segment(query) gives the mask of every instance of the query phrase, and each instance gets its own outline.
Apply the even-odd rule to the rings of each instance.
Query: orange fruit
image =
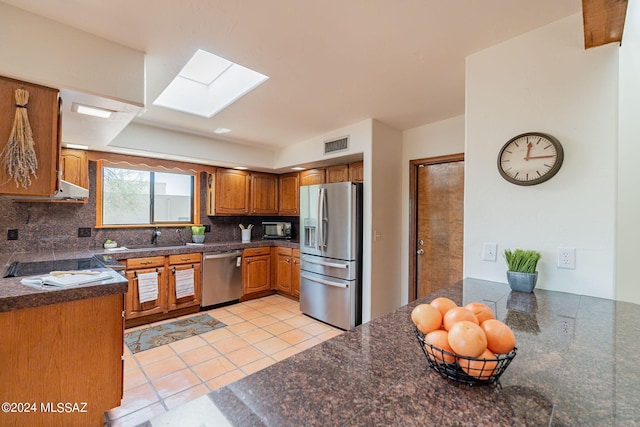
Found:
[[[485,304],[477,302],[471,302],[464,307],[468,309],[474,313],[477,319],[479,324],[480,324],[486,320],[496,318],[491,308]]]
[[[500,354],[509,353],[515,346],[516,342],[515,335],[509,326],[498,320],[494,319],[490,319],[485,321],[481,324],[481,328],[485,333],[487,340],[487,346],[493,353]]]
[[[464,320],[454,323],[448,334],[448,340],[449,344],[456,354],[460,356],[477,357],[481,355],[487,348],[487,339],[485,334],[481,327],[476,323],[467,320]]]
[[[466,308],[462,307],[454,307],[446,312],[443,318],[443,324],[445,330],[450,330],[452,326],[456,323],[464,320],[473,322],[479,324],[477,319],[473,312]]]
[[[452,300],[448,298],[444,297],[439,297],[432,300],[430,304],[435,307],[441,312],[442,316],[444,316],[449,309],[457,307],[457,304]]]
[[[498,363],[497,356],[488,349],[487,349],[479,356],[478,360],[471,360],[458,358],[457,361],[462,370],[469,375],[482,380],[488,380],[495,373]]]
[[[439,310],[429,304],[420,304],[413,309],[411,315],[411,319],[421,333],[427,334],[432,331],[440,328],[442,324],[442,316]]]
[[[440,329],[439,330],[435,330],[427,334],[424,339],[428,343],[438,348],[433,349],[425,345],[425,349],[430,356],[439,364],[448,363],[455,363],[455,357],[441,352],[438,349],[451,353],[454,353],[449,344],[448,339],[448,332]]]

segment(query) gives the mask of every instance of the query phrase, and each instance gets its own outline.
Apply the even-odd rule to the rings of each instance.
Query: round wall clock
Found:
[[[498,155],[497,164],[500,175],[506,180],[514,184],[526,186],[539,184],[552,178],[559,170],[563,162],[564,154],[562,146],[556,138],[548,134],[536,132],[528,132],[516,136],[511,139],[503,146]]]

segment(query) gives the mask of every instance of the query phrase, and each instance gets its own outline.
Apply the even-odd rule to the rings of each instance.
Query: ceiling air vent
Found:
[[[349,136],[345,136],[337,139],[326,141],[324,143],[324,154],[327,154],[335,152],[340,151],[348,150]]]

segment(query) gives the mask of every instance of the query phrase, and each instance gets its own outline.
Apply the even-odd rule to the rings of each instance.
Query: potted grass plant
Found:
[[[536,285],[538,274],[536,270],[537,264],[541,256],[539,252],[532,250],[515,249],[514,251],[507,249],[504,253],[508,268],[507,275],[507,279],[511,289],[515,291],[532,293]]]
[[[203,226],[191,226],[192,238],[193,243],[203,243],[204,241],[205,235],[204,237],[205,227]]]

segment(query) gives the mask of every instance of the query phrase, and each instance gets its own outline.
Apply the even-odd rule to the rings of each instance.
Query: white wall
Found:
[[[0,75],[11,77],[57,88],[66,88],[142,106],[144,102],[144,53],[27,12],[0,2]]]
[[[370,205],[371,226],[365,244],[369,245],[371,249],[370,292],[363,293],[364,306],[363,317],[369,320],[396,309],[402,305],[401,295],[406,285],[399,280],[402,261],[400,250],[402,236],[401,217],[397,214],[401,211],[402,195],[398,190],[402,182],[402,133],[378,121],[373,121],[371,167],[371,179],[365,182],[365,186],[370,185],[372,191]]]
[[[467,57],[466,66],[465,233],[465,275],[469,277],[505,282],[506,265],[501,255],[496,262],[481,261],[482,242],[498,242],[500,255],[506,248],[536,249],[542,252],[538,288],[609,298],[614,297],[614,272],[618,87],[618,47],[614,44],[584,51],[582,17],[576,14]],[[548,182],[532,187],[515,186],[502,179],[496,170],[497,154],[504,143],[513,136],[526,131],[548,132],[558,138],[564,146],[565,160],[560,172]],[[577,248],[577,267],[574,271],[556,268],[556,252],[558,245]]]
[[[465,130],[465,123],[464,114],[452,118],[410,129],[403,132],[402,137],[403,142],[402,151],[401,184],[402,208],[400,212],[401,222],[401,239],[400,243],[401,263],[401,300],[404,305],[408,302],[408,262],[409,256],[414,256],[413,252],[409,253],[409,221],[411,213],[409,209],[409,185],[410,161],[420,159],[460,153],[464,152]]]
[[[628,2],[623,41],[620,51],[619,114],[618,188],[618,207],[616,272],[616,299],[640,304],[640,290],[636,268],[638,245],[640,241],[640,169],[637,162],[640,157],[640,146],[639,142],[640,128],[639,112],[640,100],[640,1]]]

